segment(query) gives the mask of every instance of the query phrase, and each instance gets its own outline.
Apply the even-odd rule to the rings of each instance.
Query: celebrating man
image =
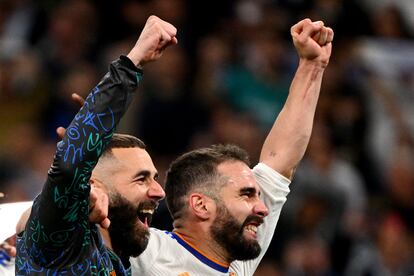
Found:
[[[23,233],[17,240],[16,275],[130,275],[129,257],[138,255],[146,248],[149,233],[148,229],[152,214],[158,202],[165,194],[157,180],[157,172],[142,142],[137,138],[127,135],[113,134],[116,126],[127,108],[142,76],[141,67],[151,61],[157,60],[168,46],[177,43],[175,27],[152,15],[148,20],[137,42],[127,56],[122,56],[111,64],[109,71],[89,95],[85,103],[67,129],[62,141],[58,143],[56,154],[41,194],[34,201],[30,216]],[[99,229],[88,221],[90,207],[89,200],[91,185],[101,188],[109,194],[109,216],[111,223],[109,230]]]

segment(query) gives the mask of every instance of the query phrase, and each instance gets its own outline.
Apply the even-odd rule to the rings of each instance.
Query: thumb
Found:
[[[66,129],[62,127],[58,127],[56,130],[56,132],[59,138],[62,139],[63,139],[64,136],[66,132]]]
[[[101,227],[105,229],[108,229],[111,223],[111,221],[107,218],[104,219],[104,220],[100,222]]]

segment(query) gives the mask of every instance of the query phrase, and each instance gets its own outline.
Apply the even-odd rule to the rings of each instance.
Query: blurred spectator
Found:
[[[34,30],[41,20],[39,17],[39,12],[30,0],[20,0],[16,1],[8,0],[0,1],[0,59],[13,59],[23,52],[27,50],[30,46]]]
[[[282,273],[279,267],[275,264],[274,260],[270,259],[264,259],[260,262],[259,266],[253,276],[280,276],[283,274]]]
[[[143,89],[145,93],[142,99],[144,107],[138,112],[137,118],[138,136],[142,137],[151,148],[151,152],[157,156],[166,155],[172,157],[185,150],[193,134],[203,126],[203,117],[201,105],[197,103],[189,92],[188,69],[188,64],[183,49],[179,47],[174,48],[165,55],[160,63],[156,64],[150,64],[146,70],[146,77],[143,83]]]
[[[318,204],[323,204],[319,208],[322,213],[315,217],[309,217],[308,220],[311,224],[306,223],[303,227],[307,232],[318,231],[327,241],[332,241],[336,231],[342,230],[349,233],[357,233],[360,229],[360,224],[363,219],[367,201],[364,186],[363,179],[352,165],[337,155],[332,140],[331,135],[326,127],[319,125],[315,125],[308,149],[307,156],[298,169],[295,188],[293,187],[291,196],[286,205],[286,209],[295,212],[288,217],[297,220],[299,224],[307,218],[306,214],[310,214],[311,207],[312,199],[317,200]]]
[[[280,110],[287,96],[290,81],[292,77],[289,73],[288,51],[283,40],[275,33],[268,32],[259,26],[250,28],[253,34],[248,41],[238,41],[239,62],[235,62],[225,69],[220,80],[221,89],[219,91],[224,94],[220,97],[225,97],[234,109],[246,112],[257,121],[262,129],[267,129],[272,126],[273,120]]]
[[[394,7],[391,9],[399,9],[398,14],[399,13],[398,17],[402,17],[399,19],[405,21],[404,25],[409,29],[412,35],[414,32],[414,6],[411,0],[366,0],[362,1],[372,14],[378,13],[378,11],[383,10],[383,11],[389,9],[389,7]],[[389,27],[384,26],[387,28]]]
[[[306,236],[302,237],[299,237],[291,241],[287,246],[284,257],[284,275],[292,276],[311,275],[334,275],[331,265],[329,250],[326,244],[320,239],[314,236]]]
[[[369,242],[359,243],[355,248],[345,275],[355,276],[362,275],[397,275],[410,275],[414,270],[414,264],[412,260],[414,256],[413,243],[413,239],[412,235],[410,236],[406,226],[397,214],[388,213],[373,224],[374,232],[373,243]]]
[[[293,22],[306,17],[323,20],[335,30],[335,49],[323,81],[313,137],[303,163],[298,167],[287,203],[283,211],[271,247],[256,275],[414,275],[413,241],[414,237],[414,121],[414,2],[410,0],[278,0],[228,0],[204,4],[182,0],[128,0],[103,2],[82,0],[41,1],[23,0],[0,0],[0,192],[7,194],[0,202],[32,200],[41,188],[56,141],[55,127],[67,125],[78,108],[68,97],[72,93],[86,94],[105,70],[106,64],[125,52],[134,42],[131,38],[143,27],[146,17],[153,13],[177,25],[179,46],[169,53],[158,63],[146,68],[144,81],[137,98],[117,131],[135,134],[146,142],[162,179],[170,161],[178,154],[189,149],[214,143],[232,142],[246,148],[254,161],[258,159],[257,144],[263,143],[264,131],[273,120],[285,99],[297,58],[289,47],[289,28]],[[165,204],[161,204],[153,225],[171,230],[169,215]]]

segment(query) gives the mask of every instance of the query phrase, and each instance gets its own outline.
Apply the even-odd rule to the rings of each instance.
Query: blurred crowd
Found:
[[[163,58],[145,68],[144,79],[132,106],[124,118],[118,132],[133,134],[144,140],[162,177],[170,161],[186,150],[215,143],[236,143],[249,151],[253,162],[257,162],[262,142],[285,101],[298,59],[290,39],[290,27],[301,19],[322,20],[335,31],[333,54],[324,78],[311,141],[304,159],[297,170],[271,246],[255,276],[292,275],[414,275],[414,2],[409,0],[228,0],[203,2],[186,0],[104,1],[70,0],[0,0],[0,192],[5,194],[0,203],[31,200],[39,193],[52,160],[57,140],[55,129],[59,126],[67,126],[79,107],[69,99],[72,92],[85,96],[105,72],[110,61],[127,52],[131,48],[149,15],[154,14],[177,26],[179,45],[168,51]],[[171,220],[164,204],[160,206],[154,225],[171,230]]]

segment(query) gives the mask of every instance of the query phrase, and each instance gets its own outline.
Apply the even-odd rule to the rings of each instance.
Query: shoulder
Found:
[[[258,182],[259,185],[274,184],[272,185],[277,184],[278,186],[287,187],[288,187],[291,182],[290,180],[264,163],[258,163],[252,170],[255,177]]]
[[[131,266],[133,274],[140,275],[157,275],[153,272],[158,269],[164,270],[167,268],[162,268],[159,266],[164,266],[165,262],[170,263],[177,263],[176,257],[181,255],[183,251],[180,251],[179,245],[173,237],[170,232],[157,229],[153,228],[150,228],[150,235],[148,244],[145,250],[138,256],[130,259]],[[163,273],[158,275],[164,275]]]

